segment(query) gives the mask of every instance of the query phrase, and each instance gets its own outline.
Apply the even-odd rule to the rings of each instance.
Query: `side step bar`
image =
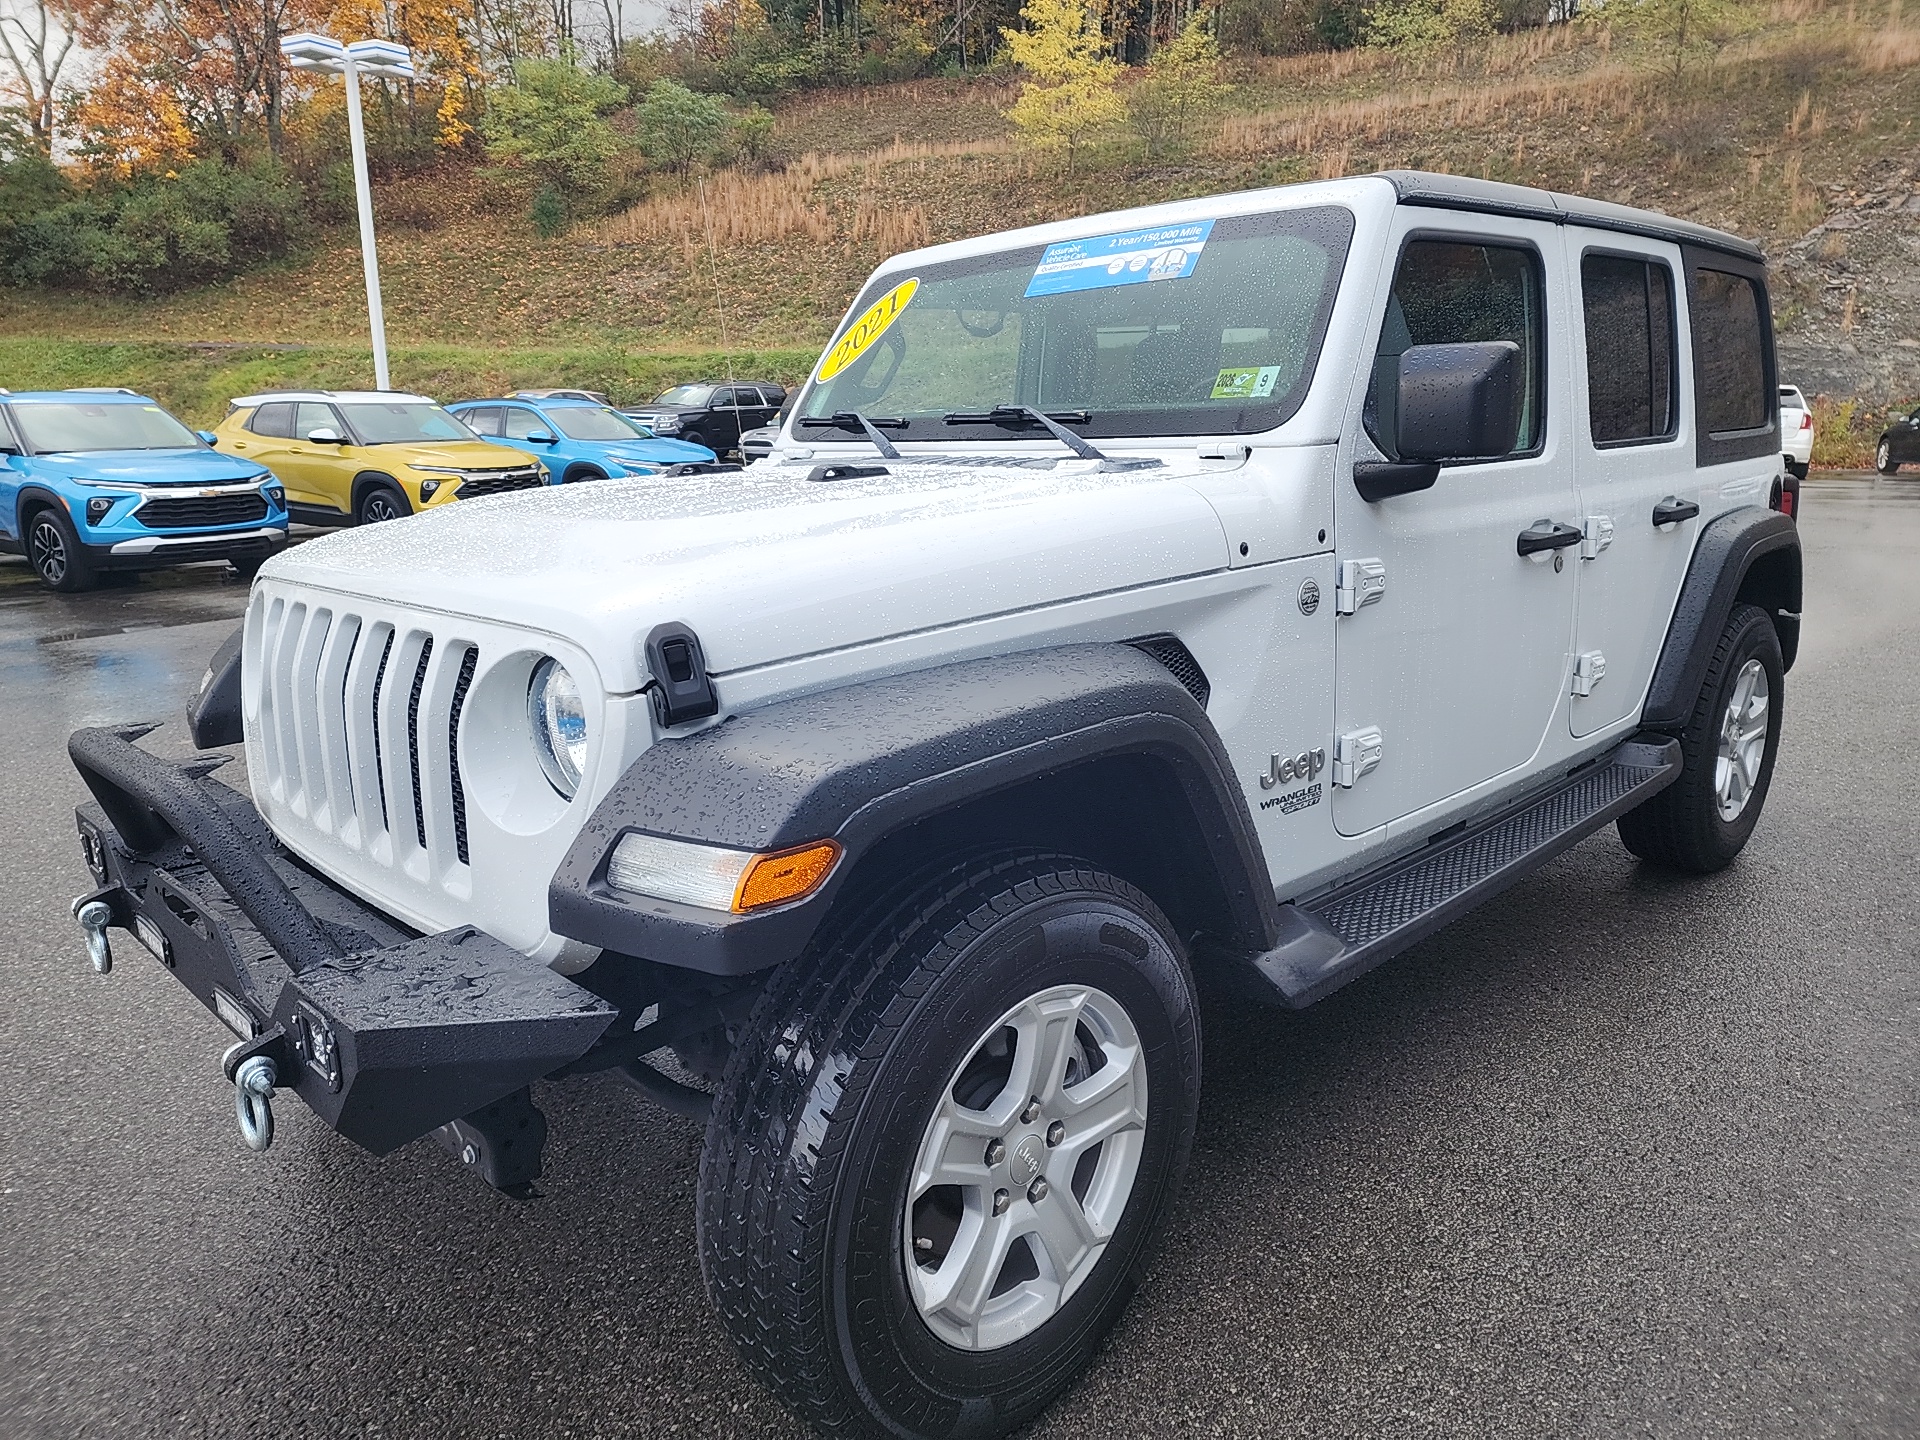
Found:
[[[1281,906],[1281,941],[1275,948],[1252,957],[1255,970],[1287,1006],[1304,1009],[1537,870],[1546,862],[1677,780],[1683,763],[1677,740],[1641,735],[1547,791],[1371,873],[1307,899]]]

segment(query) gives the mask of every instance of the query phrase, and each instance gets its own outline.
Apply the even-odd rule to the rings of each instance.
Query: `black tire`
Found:
[[[404,494],[391,483],[381,482],[367,485],[362,492],[355,510],[355,523],[361,525],[379,523],[411,515],[413,511]]]
[[[1778,635],[1767,612],[1751,604],[1736,604],[1715,648],[1694,711],[1680,737],[1684,766],[1680,779],[1618,820],[1618,832],[1627,849],[1647,862],[1704,875],[1724,868],[1740,853],[1758,822],[1769,788],[1781,731],[1784,672]],[[1765,740],[1758,773],[1736,818],[1724,818],[1716,782],[1720,743],[1735,685],[1749,661],[1758,661],[1768,686]]]
[[[23,526],[24,549],[30,564],[44,585],[59,593],[80,593],[94,588],[99,579],[68,517],[54,506],[45,506],[28,515]]]
[[[720,452],[709,444],[703,433],[697,430],[685,432],[675,438],[687,443],[711,449],[718,460]]]
[[[600,480],[607,478],[605,472],[595,466],[588,464],[579,464],[568,469],[563,475],[561,484],[569,484]]]
[[[708,1291],[749,1367],[817,1428],[834,1435],[999,1436],[1038,1414],[1088,1361],[1137,1288],[1187,1164],[1199,1095],[1200,1035],[1192,982],[1180,942],[1153,902],[1127,883],[1070,858],[1025,854],[975,858],[882,894],[770,982],[732,1056],[710,1119],[699,1180],[698,1237]],[[1137,1170],[1109,1239],[1070,1297],[1029,1333],[997,1348],[965,1350],[938,1337],[915,1306],[906,1273],[908,1180],[935,1104],[1008,1008],[1055,985],[1088,985],[1117,1000],[1137,1031],[1146,1070],[1146,1115]]]
[[[1900,462],[1892,458],[1890,441],[1884,437],[1878,442],[1875,463],[1880,475],[1889,476],[1896,475],[1900,468]]]

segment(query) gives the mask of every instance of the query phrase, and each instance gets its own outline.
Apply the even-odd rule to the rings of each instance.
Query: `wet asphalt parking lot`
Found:
[[[1920,482],[1855,479],[1806,487],[1806,637],[1787,688],[1780,766],[1754,843],[1726,874],[1683,881],[1641,869],[1606,830],[1473,916],[1307,1013],[1210,1013],[1205,1100],[1188,1183],[1154,1274],[1100,1361],[1033,1430],[1037,1436],[1912,1436],[1920,1433],[1920,1144],[1920,691]],[[74,726],[178,715],[208,656],[244,609],[245,587],[204,566],[77,598],[46,596],[13,559],[0,560],[0,1436],[791,1436],[800,1430],[746,1375],[705,1306],[692,1239],[698,1130],[608,1080],[542,1090],[553,1132],[540,1200],[497,1197],[429,1141],[376,1161],[334,1137],[296,1103],[283,1104],[271,1153],[243,1149],[218,1061],[227,1032],[124,936],[111,977],[91,973],[66,905],[87,883],[70,816],[83,791],[63,751]],[[147,743],[170,754],[186,746],[178,720]]]

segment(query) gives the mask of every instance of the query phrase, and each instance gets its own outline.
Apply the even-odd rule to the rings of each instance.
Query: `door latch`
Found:
[[[1386,586],[1386,568],[1383,561],[1375,557],[1341,561],[1337,573],[1335,614],[1350,614],[1383,598]]]
[[[1615,525],[1609,516],[1593,515],[1585,518],[1581,548],[1581,559],[1586,560],[1595,559],[1612,544],[1615,536]]]
[[[1383,748],[1383,734],[1377,726],[1342,734],[1335,740],[1332,782],[1335,786],[1349,788],[1379,765]]]
[[[1601,651],[1583,652],[1576,656],[1572,684],[1572,693],[1578,698],[1592,695],[1596,687],[1605,677],[1607,669],[1605,655]]]

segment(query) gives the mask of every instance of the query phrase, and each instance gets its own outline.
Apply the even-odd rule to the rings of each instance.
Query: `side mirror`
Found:
[[[557,443],[556,437],[549,431],[536,431],[529,434],[526,438],[528,442],[545,445],[552,445]]]
[[[320,445],[340,445],[346,443],[338,432],[327,426],[310,431],[306,438],[309,443]]]
[[[217,437],[214,432],[206,430],[198,430],[195,433],[199,439],[210,447],[216,445],[217,441]]]
[[[1510,341],[1414,346],[1399,356],[1397,442],[1402,459],[1428,461],[1491,460],[1511,454],[1519,434],[1522,395],[1520,346]]]

